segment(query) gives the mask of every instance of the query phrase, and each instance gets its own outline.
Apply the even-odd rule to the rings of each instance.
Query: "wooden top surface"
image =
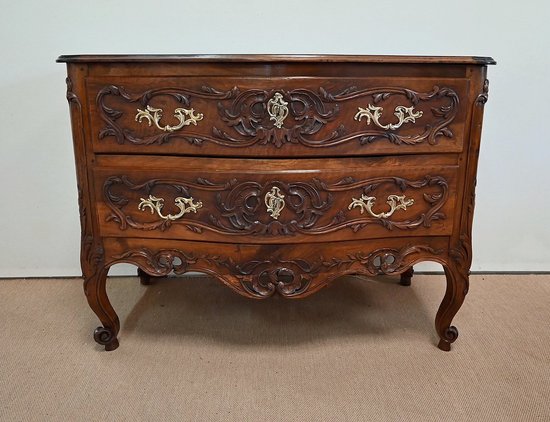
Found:
[[[191,62],[270,62],[274,63],[281,62],[308,62],[313,63],[317,62],[340,63],[371,63],[394,64],[455,64],[478,65],[491,65],[497,63],[492,57],[462,56],[410,56],[388,55],[269,55],[253,54],[249,55],[182,55],[156,54],[154,55],[61,55],[56,62],[68,63],[72,62],[81,63],[134,63],[179,62],[184,63]]]

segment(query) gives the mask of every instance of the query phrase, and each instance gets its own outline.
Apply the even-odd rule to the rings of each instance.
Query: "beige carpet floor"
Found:
[[[411,288],[401,287],[391,277],[374,279],[347,277],[309,298],[295,302],[278,298],[263,302],[244,299],[208,277],[161,279],[155,286],[143,287],[136,278],[112,278],[109,285],[110,297],[121,318],[120,349],[107,353],[92,341],[91,332],[99,324],[85,302],[79,279],[0,280],[0,421],[428,421],[550,421],[550,276],[473,276],[467,301],[455,319],[460,335],[450,354],[437,350],[433,319],[444,290],[444,278],[439,275],[416,275]]]

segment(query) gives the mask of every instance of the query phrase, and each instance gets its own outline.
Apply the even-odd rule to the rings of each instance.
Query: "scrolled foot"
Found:
[[[451,343],[453,343],[458,337],[458,331],[456,327],[452,326],[449,326],[443,333],[443,335],[440,340],[438,344],[438,348],[441,350],[446,351],[450,351],[451,349]]]
[[[402,286],[410,286],[411,284],[412,277],[414,272],[413,267],[411,267],[401,274],[400,279],[400,283],[398,283]]]
[[[150,285],[154,284],[154,279],[148,274],[141,269],[139,267],[137,271],[138,276],[140,279],[140,283],[143,285]]]
[[[114,334],[112,330],[107,327],[100,327],[95,328],[93,336],[95,341],[100,344],[104,346],[106,351],[113,351],[119,347],[119,343],[117,338]]]

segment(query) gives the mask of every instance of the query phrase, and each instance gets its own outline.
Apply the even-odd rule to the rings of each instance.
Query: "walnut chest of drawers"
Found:
[[[486,68],[493,59],[475,57],[333,56],[60,56],[68,68],[67,88],[74,142],[82,233],[81,258],[86,298],[103,325],[95,330],[94,339],[109,351],[118,347],[119,320],[106,294],[106,279],[109,267],[117,263],[136,264],[145,283],[149,277],[197,271],[210,274],[243,296],[261,299],[277,294],[287,298],[301,298],[313,293],[343,274],[401,274],[405,283],[410,280],[414,263],[431,260],[443,265],[448,285],[435,319],[440,349],[449,350],[459,333],[451,323],[466,296],[472,255],[471,236],[476,174],[483,110],[488,91]]]

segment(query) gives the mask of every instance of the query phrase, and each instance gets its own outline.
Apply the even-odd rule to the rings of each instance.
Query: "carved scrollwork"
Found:
[[[244,91],[235,99],[230,107],[223,107],[222,102],[218,104],[221,116],[238,134],[245,138],[237,138],[215,127],[213,137],[223,141],[227,141],[233,146],[249,146],[255,144],[272,144],[279,148],[288,143],[298,143],[305,146],[315,148],[336,146],[358,138],[362,144],[368,144],[376,140],[384,138],[395,144],[413,145],[425,142],[434,145],[440,136],[452,138],[453,134],[449,126],[456,116],[458,110],[459,98],[456,92],[450,88],[434,86],[431,92],[421,93],[405,88],[391,87],[359,90],[355,87],[349,87],[338,93],[330,93],[321,87],[318,93],[305,89],[289,91],[282,91],[289,104],[289,116],[294,118],[295,126],[291,128],[271,128],[266,123],[265,107],[261,106],[271,94],[271,91],[253,90]],[[326,123],[334,119],[341,108],[338,104],[371,96],[373,103],[366,109],[359,109],[355,116],[356,121],[366,116],[368,123],[372,119],[379,128],[346,132],[342,124],[335,131],[320,139],[313,137]],[[449,102],[439,107],[431,107],[433,118],[420,128],[420,133],[413,135],[401,135],[394,132],[405,123],[414,123],[425,112],[413,109],[421,103],[445,98]],[[403,96],[411,102],[411,106],[397,106],[394,113],[398,119],[398,123],[384,125],[380,121],[382,108],[379,104],[395,95]]]
[[[318,133],[326,123],[333,120],[339,112],[339,106],[333,102],[324,101],[319,94],[307,89],[281,90],[276,91],[272,90],[251,89],[241,93],[227,106],[222,102],[218,102],[218,108],[221,119],[242,138],[238,138],[214,126],[214,138],[228,146],[248,146],[256,144],[271,144],[278,148],[288,143],[296,143],[307,144],[307,138]],[[343,134],[343,125],[326,137],[327,142]],[[292,123],[287,127],[283,127],[283,122],[287,117],[292,118]]]
[[[297,182],[269,181],[262,183],[251,181],[238,182],[235,178],[219,184],[202,178],[193,181],[153,179],[136,185],[125,176],[111,176],[104,182],[104,196],[106,204],[112,211],[106,220],[117,222],[123,231],[128,227],[143,230],[167,229],[172,224],[184,224],[188,229],[198,233],[208,230],[224,235],[285,236],[296,234],[321,235],[347,228],[356,232],[372,224],[377,224],[389,229],[411,229],[421,226],[430,228],[432,221],[446,218],[441,209],[448,198],[448,182],[441,176],[427,176],[422,179],[413,181],[396,177],[380,177],[357,181],[352,178],[346,178],[331,184],[318,179]],[[158,187],[168,188],[176,192],[178,197],[191,198],[190,190],[213,192],[215,209],[211,207],[201,214],[207,218],[178,220],[158,214],[161,218],[157,221],[142,223],[126,212],[125,208],[129,201],[120,190],[113,191],[114,185],[156,197],[152,192]],[[402,192],[427,188],[433,188],[421,195],[428,208],[404,220],[393,219],[395,211],[412,205],[412,199],[406,199],[404,195],[390,195],[388,202],[391,208],[390,212],[375,213],[372,208],[373,192],[385,185],[391,185]],[[367,202],[356,200],[348,208],[361,205],[367,212],[367,216],[358,216],[352,212],[334,209],[334,216],[319,224],[319,220],[333,207],[335,195],[347,194],[359,191]],[[158,201],[148,201],[141,197],[142,208],[147,205],[153,210]],[[282,200],[289,211],[282,217],[279,212],[283,209],[282,201],[275,206],[275,199]],[[190,202],[183,213],[198,209],[198,203]],[[267,219],[269,213],[271,220]]]
[[[400,249],[382,248],[366,253],[360,251],[347,254],[346,258],[333,258],[327,261],[322,257],[312,259],[288,258],[269,256],[262,260],[249,260],[237,261],[230,257],[219,254],[196,253],[173,249],[162,249],[154,251],[146,248],[130,250],[115,256],[109,264],[124,262],[137,265],[149,274],[159,276],[166,276],[173,272],[180,275],[188,271],[205,271],[216,276],[239,293],[248,297],[264,299],[277,294],[287,298],[302,297],[316,291],[330,280],[341,274],[365,274],[373,276],[381,274],[396,274],[403,271],[421,257],[437,257],[443,252],[428,245],[408,245]]]
[[[116,335],[113,331],[113,330],[107,327],[106,327],[101,326],[96,328],[93,334],[93,337],[96,342],[102,345],[108,345],[112,343],[114,341],[116,341]]]
[[[166,276],[173,272],[180,275],[188,271],[208,269],[211,274],[216,274],[225,281],[236,280],[229,285],[238,292],[248,297],[261,298],[267,298],[277,293],[284,297],[292,297],[304,294],[310,285],[313,276],[317,274],[321,268],[320,261],[313,264],[301,259],[288,260],[272,259],[262,260],[255,260],[237,263],[232,258],[219,255],[199,254],[172,249],[164,249],[155,252],[146,248],[127,251],[114,257],[110,265],[117,262],[125,262],[137,265],[149,274],[157,276]],[[221,273],[228,273],[232,275],[225,278]],[[219,269],[224,269],[220,274]]]
[[[489,80],[485,79],[482,91],[477,97],[475,103],[475,104],[479,106],[483,106],[487,103],[488,99],[489,84]]]
[[[241,182],[235,182],[229,191],[220,192],[217,196],[217,206],[220,211],[220,217],[210,214],[210,220],[214,226],[226,234],[273,235],[291,235],[295,233],[307,233],[313,230],[318,221],[333,205],[333,195],[321,189],[317,183],[271,181],[263,184],[251,181]],[[261,198],[265,191],[266,203],[269,212],[270,198],[275,202],[276,196],[272,199],[269,194],[273,192],[284,197],[284,202],[290,211],[291,220],[281,221],[278,218],[274,221],[262,221]],[[280,201],[276,211],[282,211],[282,205]]]
[[[194,109],[179,107],[175,109],[175,116],[180,123],[176,126],[160,126],[160,120],[162,116],[162,109],[151,106],[150,102],[157,96],[167,96],[186,107],[190,106],[192,97],[217,100],[233,97],[238,91],[237,87],[225,92],[218,91],[210,87],[202,87],[202,91],[197,91],[181,88],[159,88],[146,91],[142,94],[132,94],[127,92],[123,86],[110,85],[101,89],[96,97],[96,101],[100,116],[107,125],[99,132],[99,140],[109,136],[114,136],[119,144],[127,142],[138,145],[164,144],[174,137],[182,136],[176,131],[184,126],[195,124],[204,117],[201,113],[194,115]],[[143,109],[137,108],[138,112],[134,119],[140,122],[144,119],[148,120],[150,126],[153,122],[157,128],[164,132],[161,134],[157,134],[141,138],[135,135],[128,129],[123,128],[116,122],[125,113],[108,105],[107,99],[111,97],[117,97],[128,103],[141,105]],[[190,136],[189,143],[203,142]]]
[[[423,93],[400,87],[386,87],[362,89],[352,86],[334,94],[321,87],[317,91],[303,88],[289,90],[279,89],[249,89],[242,92],[236,87],[228,91],[220,91],[214,88],[205,86],[199,91],[171,88],[152,89],[140,95],[129,94],[123,87],[112,85],[100,89],[97,98],[97,104],[101,117],[108,125],[99,132],[100,139],[113,135],[119,143],[127,142],[139,145],[162,144],[173,138],[183,139],[193,145],[201,146],[205,141],[232,148],[243,148],[255,145],[272,145],[278,148],[290,143],[312,148],[332,147],[356,140],[365,145],[380,139],[386,139],[397,145],[413,145],[423,143],[436,144],[440,136],[450,138],[454,136],[449,126],[458,113],[459,95],[451,88],[434,86],[432,91]],[[191,97],[217,101],[219,117],[226,125],[225,129],[214,125],[212,134],[174,131],[184,122],[194,122],[192,118],[185,120],[182,115],[178,126],[162,126],[154,113],[146,109],[151,99],[159,95],[170,96],[183,105],[189,106]],[[148,119],[165,133],[140,138],[115,122],[124,114],[107,104],[106,99],[111,96],[118,97],[129,103],[139,103],[145,108],[135,117]],[[356,121],[366,116],[368,124],[372,120],[377,127],[365,130],[353,125],[340,124],[324,135],[321,130],[339,114],[341,104],[369,97],[371,102],[366,109],[360,107],[355,116]],[[404,134],[396,133],[407,123],[415,123],[417,118],[426,116],[426,112],[414,109],[422,103],[428,103],[438,100],[448,100],[445,104],[430,107],[431,116],[416,134]],[[411,105],[397,105],[394,113],[399,122],[384,124],[380,122],[383,102],[394,96],[404,97]],[[180,106],[180,110],[189,110]]]
[[[179,275],[183,274],[189,270],[189,266],[197,263],[198,259],[193,254],[174,249],[164,249],[154,252],[146,248],[131,250],[114,257],[116,262],[127,262],[136,264],[147,273],[154,276],[166,276],[172,273]]]
[[[372,118],[376,125],[384,130],[370,130],[354,134],[354,137],[359,137],[361,144],[366,144],[384,138],[397,145],[413,145],[425,142],[431,145],[435,145],[439,136],[450,138],[454,136],[449,126],[456,116],[458,112],[459,98],[457,93],[452,88],[434,86],[431,92],[423,93],[404,88],[391,87],[361,90],[348,93],[337,98],[338,101],[346,101],[365,96],[371,96],[374,104],[369,105],[372,113],[368,113],[369,110],[362,109],[354,116],[358,121],[363,116],[367,117],[367,124],[370,123],[368,117]],[[392,132],[404,123],[415,122],[415,119],[425,115],[420,111],[413,111],[414,107],[424,102],[428,103],[437,99],[447,99],[448,103],[439,107],[432,107],[431,111],[435,120],[428,121],[422,128],[420,133],[413,135],[402,135]],[[396,95],[403,96],[410,102],[412,106],[397,106],[394,113],[399,119],[397,125],[382,125],[379,121],[381,114],[378,104]]]
[[[388,275],[399,273],[404,271],[410,267],[412,261],[410,258],[416,254],[440,255],[443,251],[435,249],[427,245],[408,245],[400,249],[384,248],[376,250],[366,255],[360,252],[350,254],[345,258],[333,258],[329,260],[323,260],[323,266],[328,269],[337,269],[348,268],[359,263],[367,272],[371,276],[383,274]]]
[[[251,261],[241,265],[236,266],[238,273],[237,277],[246,292],[255,297],[269,297],[278,292],[282,297],[290,297],[302,295],[306,292],[311,283],[312,279],[319,271],[321,267],[319,262],[311,264],[305,260],[296,259],[294,260],[277,260],[273,262],[269,260],[261,261]]]
[[[119,223],[120,229],[124,230],[129,226],[137,229],[146,230],[156,230],[154,229],[166,230],[172,223],[176,221],[185,214],[192,212],[196,213],[203,205],[201,201],[195,203],[193,198],[190,194],[190,186],[172,181],[167,181],[156,179],[150,180],[141,184],[135,184],[124,176],[112,176],[105,181],[103,188],[105,201],[111,210],[111,214],[107,217],[107,221],[113,221]],[[156,212],[160,216],[160,220],[149,223],[141,223],[136,221],[132,216],[125,213],[122,209],[130,202],[127,198],[121,195],[114,193],[111,188],[119,184],[132,191],[141,191],[148,195],[148,199],[140,198],[140,202],[136,205],[138,210],[143,211],[149,207],[152,213]],[[164,185],[169,185],[179,195],[174,199],[174,203],[181,211],[175,215],[170,214],[164,216],[161,211],[164,204],[164,198],[158,198],[152,194],[155,188]]]
[[[77,185],[79,211],[81,231],[81,248],[80,257],[81,265],[84,277],[84,285],[85,289],[90,280],[94,279],[98,275],[104,264],[104,248],[100,241],[94,237],[93,230],[92,217],[89,212],[90,207],[90,200],[86,193],[88,188],[86,172],[84,166],[77,166],[77,171],[78,187]],[[73,90],[73,84],[71,79],[67,76],[66,81],[67,90],[66,96],[74,121],[79,129],[74,134],[76,151],[84,146],[85,139],[82,111],[82,105],[78,96]]]

